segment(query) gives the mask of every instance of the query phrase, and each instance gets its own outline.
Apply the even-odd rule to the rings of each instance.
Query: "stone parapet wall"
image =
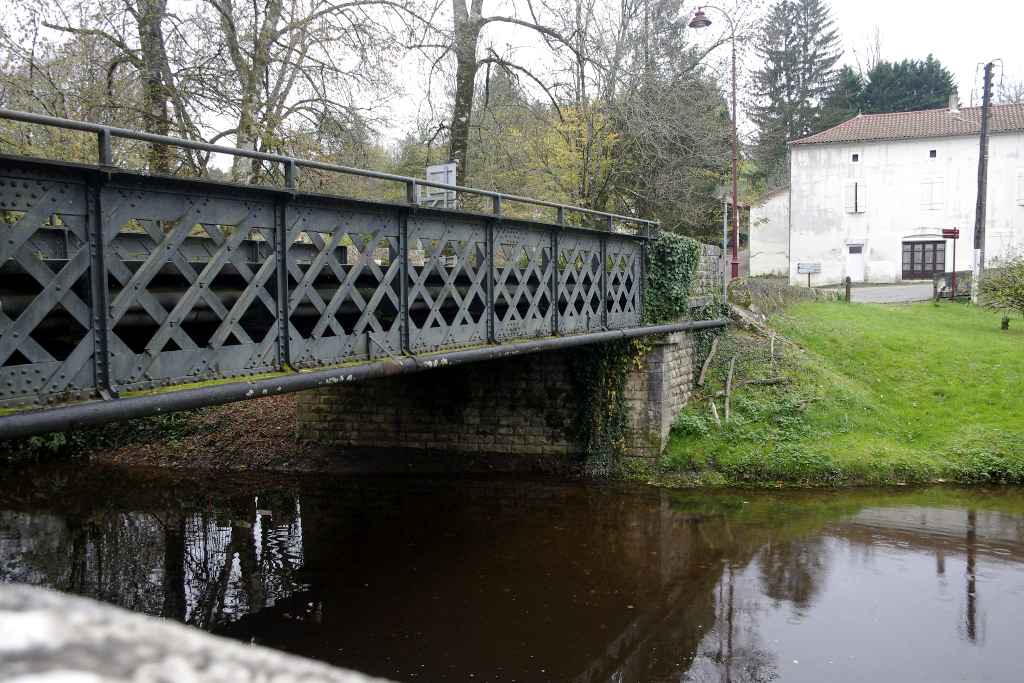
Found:
[[[38,682],[138,682],[226,683],[240,681],[271,681],[278,683],[387,683],[385,681],[262,647],[237,642],[208,634],[196,628],[134,613],[87,599],[29,586],[0,584],[0,679],[7,681]]]
[[[713,245],[702,245],[701,258],[697,273],[691,286],[690,297],[718,296],[722,290],[722,269],[724,265],[722,259],[722,251],[720,247]]]

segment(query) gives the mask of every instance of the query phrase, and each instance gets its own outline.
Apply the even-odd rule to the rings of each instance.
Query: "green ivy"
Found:
[[[622,458],[628,446],[629,430],[628,410],[625,399],[626,384],[630,368],[638,367],[650,344],[646,338],[588,346],[572,353],[572,365],[578,400],[577,437],[585,455],[585,467],[588,475],[606,477],[621,475]],[[643,293],[644,305],[642,320],[644,324],[651,325],[670,322],[698,314],[695,319],[712,318],[719,312],[720,303],[716,302],[697,311],[689,310],[689,295],[700,266],[702,244],[690,238],[663,231],[647,245],[645,264],[646,286]],[[706,352],[713,334],[696,335],[696,345]]]
[[[643,319],[645,324],[656,324],[674,321],[686,316],[689,312],[689,295],[700,265],[702,245],[693,239],[663,231],[657,238],[649,242],[645,264],[646,286],[644,293],[644,306]]]
[[[618,474],[617,465],[627,446],[628,426],[628,414],[625,403],[626,382],[630,366],[637,353],[636,342],[623,340],[584,347],[572,353],[572,366],[577,398],[577,437],[585,457],[585,468],[588,476],[607,477]]]

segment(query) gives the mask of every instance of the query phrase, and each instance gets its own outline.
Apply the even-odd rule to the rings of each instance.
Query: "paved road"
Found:
[[[928,300],[932,298],[934,286],[930,283],[923,283],[862,287],[854,287],[851,291],[851,298],[852,302],[871,303],[902,303]]]

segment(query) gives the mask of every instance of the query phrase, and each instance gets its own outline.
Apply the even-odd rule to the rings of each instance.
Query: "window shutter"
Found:
[[[863,213],[866,211],[868,204],[868,194],[867,185],[859,181],[856,185],[857,213]]]
[[[921,208],[924,210],[940,210],[944,208],[945,201],[944,192],[944,178],[939,176],[924,179],[921,183]]]
[[[847,182],[844,186],[844,208],[847,213],[852,213],[856,212],[856,182]]]
[[[1017,205],[1024,206],[1024,169],[1017,170],[1016,183],[1016,201]]]

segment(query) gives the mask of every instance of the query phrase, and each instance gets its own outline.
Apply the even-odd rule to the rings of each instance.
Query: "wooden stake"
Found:
[[[719,429],[722,427],[722,423],[719,417],[716,405],[713,399],[709,400],[710,410],[713,418],[716,424]]]
[[[719,337],[716,336],[713,341],[711,348],[707,357],[704,362],[697,382],[697,386],[703,386],[707,372],[718,347]]]
[[[727,424],[729,422],[731,413],[730,407],[732,383],[736,359],[735,354],[730,362],[729,373],[728,371],[726,385],[724,419]]]
[[[774,367],[774,356],[775,336],[773,332],[770,339],[770,364],[773,369]]]

